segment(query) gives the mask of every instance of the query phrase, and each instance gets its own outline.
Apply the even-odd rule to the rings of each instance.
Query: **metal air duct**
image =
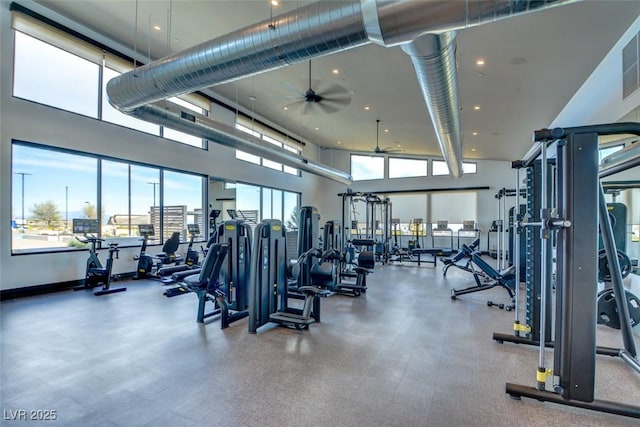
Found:
[[[368,43],[362,20],[360,5],[356,2],[330,1],[320,1],[244,28],[171,55],[123,74],[109,81],[107,88],[110,103],[122,112],[130,111],[140,106],[177,95],[195,91],[217,84],[229,82],[256,74],[358,46]]]
[[[109,101],[116,109],[130,114],[144,105],[203,88],[231,81],[374,42],[386,46],[393,46],[417,40],[407,50],[418,53],[428,42],[419,37],[423,34],[437,34],[463,29],[558,4],[563,4],[574,0],[476,0],[455,1],[443,0],[399,0],[393,1],[364,0],[360,2],[320,1],[244,28],[178,53],[173,54],[112,79],[107,86]],[[425,58],[417,55],[412,58],[421,86],[432,85],[443,85],[422,90],[432,118],[444,156],[452,174],[460,173],[461,153],[460,121],[459,112],[451,103],[455,92],[450,85],[455,85],[455,79],[444,74],[455,74],[455,67],[450,64],[449,54],[445,48],[439,56],[439,60],[448,62],[437,66],[437,57],[427,65]],[[451,95],[443,98],[434,97],[445,93]],[[426,77],[440,73],[440,78]],[[441,131],[452,132],[442,136]]]
[[[347,185],[351,184],[352,179],[351,174],[319,164],[290,152],[276,148],[275,146],[249,134],[240,131],[231,126],[190,110],[186,110],[172,102],[164,100],[135,109],[132,113],[135,117],[160,125],[169,127],[202,138],[215,141],[216,143],[234,148],[297,168]]]
[[[455,37],[455,32],[446,32],[441,35],[429,34],[422,35],[410,43],[402,45],[402,49],[411,57],[412,62],[422,94],[435,129],[439,145],[450,174],[454,178],[459,178],[462,174],[462,136],[459,109],[455,52],[456,48]]]

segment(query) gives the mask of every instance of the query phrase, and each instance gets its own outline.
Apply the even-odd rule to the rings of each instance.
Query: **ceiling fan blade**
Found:
[[[341,86],[336,84],[332,84],[332,85],[326,88],[318,89],[318,91],[322,96],[327,97],[337,96],[343,95],[347,97],[349,97],[349,91],[345,88]]]
[[[345,106],[349,105],[351,101],[351,97],[341,97],[343,98],[335,97],[325,97],[324,95],[320,95],[322,96],[322,101],[320,102],[328,103],[332,103],[337,105],[335,106]]]
[[[299,99],[301,100],[298,100],[287,104],[283,107],[289,110],[291,110],[296,109],[300,107],[304,104],[306,103],[304,99]]]
[[[324,99],[323,100],[317,103],[315,103],[315,106],[319,107],[321,110],[328,114],[334,113],[340,110],[340,108],[334,107],[327,104]]]
[[[304,91],[301,91],[300,89],[293,85],[287,82],[283,82],[282,85],[284,87],[292,93],[291,95],[295,94],[297,96],[295,97],[303,98],[304,96]]]
[[[303,104],[302,109],[301,114],[303,115],[307,115],[311,112],[312,108],[312,106],[311,108],[312,103],[303,101],[304,102],[304,106]]]

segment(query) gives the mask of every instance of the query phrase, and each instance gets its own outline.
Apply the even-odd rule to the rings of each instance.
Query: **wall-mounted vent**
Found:
[[[640,80],[639,69],[639,59],[640,55],[639,50],[640,46],[639,41],[640,33],[635,35],[623,49],[622,54],[623,88],[623,100],[638,89]]]

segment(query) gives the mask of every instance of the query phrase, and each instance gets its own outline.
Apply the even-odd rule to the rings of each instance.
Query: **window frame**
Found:
[[[385,173],[386,165],[385,156],[370,155],[364,154],[350,153],[350,163],[349,161],[350,168],[350,173],[352,177],[353,181],[365,181],[382,180],[386,178]],[[370,178],[371,177],[363,178],[359,178],[354,175],[353,164],[354,157],[363,158],[363,159],[367,158],[372,159],[382,159],[382,176],[378,177]]]
[[[284,151],[292,152],[299,156],[302,156],[302,150],[291,144],[288,135],[283,134],[268,128],[260,123],[251,118],[237,115],[235,123],[235,128],[240,131],[253,136]],[[300,177],[301,173],[299,169],[286,165],[282,163],[236,149],[235,155],[236,159],[264,167],[268,169],[273,170]]]
[[[164,137],[165,129],[171,129],[169,133],[180,132],[167,127],[147,122],[154,127],[153,132],[113,121],[103,119],[103,109],[105,81],[105,68],[121,73],[133,70],[135,66],[133,60],[105,45],[82,35],[56,22],[43,20],[37,16],[33,16],[30,10],[19,5],[11,5],[11,30],[14,37],[13,43],[14,55],[13,67],[12,96],[16,98],[58,109],[147,134],[192,147],[208,150],[208,140],[182,132],[195,140],[190,142],[179,139],[175,136]],[[15,65],[17,33],[28,37],[86,61],[98,67],[97,84],[94,89],[97,96],[95,111],[95,115],[73,110],[47,102],[22,97],[15,95],[15,82],[16,78]],[[190,93],[176,97],[191,107],[180,104],[184,108],[196,107],[201,114],[208,116],[210,112],[211,101],[204,95],[197,93]],[[200,145],[195,143],[196,139],[201,141]]]
[[[423,159],[407,157],[389,156],[388,159],[388,179],[411,178],[421,177],[425,177],[429,176],[429,163],[428,159]],[[395,160],[406,160],[418,162],[424,162],[425,172],[424,174],[416,175],[392,176],[392,168],[391,163]]]
[[[431,176],[446,176],[450,174],[446,161],[438,159],[432,159]],[[463,171],[463,175],[467,175],[478,174],[477,170],[478,162],[469,162],[463,161],[462,164]],[[446,173],[439,173],[441,172],[436,173],[436,169],[440,169],[440,166],[437,167],[436,164],[440,165],[444,165],[446,168]],[[472,172],[464,170],[465,166],[469,167],[473,166],[474,171]]]
[[[101,97],[102,76],[103,74],[101,65],[91,60],[84,56],[53,43],[47,40],[43,40],[28,33],[17,29],[13,29],[13,52],[12,75],[13,77],[11,91],[11,96],[15,98],[35,103],[93,119],[100,119],[101,113]],[[35,40],[36,42],[44,44],[52,48],[60,51],[67,55],[70,55],[96,67],[95,84],[94,91],[96,104],[92,108],[91,115],[86,112],[68,108],[64,105],[56,104],[39,97],[34,99],[20,94],[16,94],[16,82],[20,79],[18,70],[16,70],[18,46],[20,37],[16,34]]]
[[[96,160],[98,167],[96,184],[96,206],[101,226],[104,222],[101,206],[101,194],[102,176],[101,169],[103,160],[126,164],[130,166],[137,166],[156,169],[160,170],[160,183],[162,183],[162,175],[164,171],[202,177],[202,206],[203,218],[205,206],[208,206],[207,193],[208,176],[191,171],[187,171],[169,167],[164,167],[137,161],[128,160],[106,155],[85,152],[80,150],[64,148],[36,142],[32,142],[14,138],[11,141],[11,154],[10,167],[13,178],[13,149],[14,145],[66,154],[81,156]],[[19,256],[48,253],[69,252],[77,251],[78,249],[64,247],[52,248],[36,248],[18,252],[15,252],[13,248],[13,240],[11,237],[11,256]],[[13,212],[13,180],[11,186],[11,202],[10,211]],[[120,248],[135,247],[140,246],[138,244],[131,245],[121,245]],[[162,235],[162,230],[156,230],[156,235]],[[163,191],[160,185],[158,189],[159,195]],[[109,237],[102,234],[98,237]],[[201,229],[201,235],[206,234]],[[161,199],[159,205],[163,207]],[[161,240],[158,244],[165,243]],[[207,222],[203,220],[205,227]]]

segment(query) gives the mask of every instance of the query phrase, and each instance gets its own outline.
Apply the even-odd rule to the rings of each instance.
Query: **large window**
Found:
[[[240,160],[246,161],[255,164],[260,165],[261,163],[261,159],[260,157],[240,150],[236,150],[236,158]]]
[[[432,163],[432,175],[435,176],[449,175],[449,170],[447,165],[445,161],[433,160]],[[463,174],[473,174],[477,173],[477,163],[473,162],[462,162],[463,170]]]
[[[13,89],[14,96],[96,118],[98,114],[99,77],[100,67],[96,64],[15,30],[14,84]]]
[[[384,157],[371,156],[355,155],[351,154],[351,174],[354,181],[363,180],[384,179]]]
[[[247,219],[254,227],[257,222],[261,220],[261,189],[259,186],[237,183],[236,186],[236,208],[241,218]]]
[[[266,159],[262,158],[263,166],[276,170],[282,171],[282,167],[283,167],[282,163],[280,163]],[[265,135],[263,135],[263,140],[270,144],[280,148],[282,148],[282,143],[276,140]]]
[[[165,171],[163,175],[163,204],[164,208],[163,217],[163,239],[170,237],[172,233],[176,231],[181,233],[181,240],[185,242],[189,237],[186,224],[198,224],[201,233],[198,237],[202,237],[205,233],[204,215],[202,210],[203,188],[203,176],[170,171]]]
[[[389,178],[418,177],[423,177],[427,176],[427,168],[428,160],[389,157]]]
[[[606,157],[614,153],[623,149],[624,148],[624,144],[618,144],[620,145],[615,145],[602,148],[599,149],[599,163]]]
[[[102,120],[155,135],[159,135],[159,126],[152,123],[141,120],[129,115],[124,114],[114,108],[108,101],[108,97],[106,91],[107,82],[112,79],[122,74],[108,67],[103,67],[102,94]]]
[[[299,193],[285,191],[271,188],[239,183],[236,186],[236,210],[240,218],[243,218],[253,225],[255,220],[256,223],[264,219],[277,219],[283,222],[287,229],[297,229],[297,222],[298,208],[300,201],[300,197]]]
[[[462,228],[463,221],[468,220],[477,221],[477,192],[473,191],[471,192],[450,192],[434,193],[430,194],[430,222],[433,224],[444,220],[448,221],[448,228],[455,232]]]
[[[154,224],[154,236],[148,239],[154,243],[162,243],[159,216],[155,216],[156,222],[154,223],[151,219],[152,212],[158,212],[160,205],[160,169],[158,168],[139,165],[131,165],[130,169],[131,205],[131,213],[132,235],[138,235],[137,224]]]
[[[105,224],[102,231],[102,237],[121,237],[138,236],[138,224],[151,224],[151,212],[161,198],[158,192],[160,181],[160,169],[108,160],[102,160],[102,203],[101,208]],[[158,223],[154,230],[158,232],[153,236],[149,236],[149,243],[160,243],[160,238],[159,234],[160,228]]]
[[[124,237],[134,235],[131,225],[129,185],[130,179],[130,167],[127,163],[103,160],[101,170],[102,174],[101,187],[101,209],[105,218],[107,218],[107,224],[103,227],[102,234],[104,236]]]
[[[299,175],[299,170],[296,168],[290,166],[284,165],[283,166],[283,171],[286,173],[293,175]],[[286,144],[284,144],[283,147],[286,151],[289,151],[299,155],[301,154],[301,151],[297,149]]]
[[[18,144],[12,144],[12,225],[12,252],[18,252],[39,249],[50,249],[67,247],[70,241],[74,240],[72,233],[72,223],[74,218],[97,218],[97,159],[55,150],[49,150]]]
[[[12,253],[38,252],[63,248],[72,248],[79,245],[73,233],[73,219],[97,219],[99,224],[98,233],[105,238],[121,238],[138,235],[138,224],[154,223],[156,239],[165,238],[175,227],[185,231],[188,223],[198,223],[204,236],[204,225],[202,212],[204,176],[166,170],[99,157],[95,155],[57,150],[40,145],[14,142],[12,146]],[[176,205],[183,208],[177,225],[175,211]],[[182,241],[188,239],[184,232]],[[101,199],[97,200],[100,187]]]
[[[244,117],[239,116],[236,121],[236,129],[260,139],[276,147],[296,154],[301,156],[301,150],[293,146],[294,143],[288,140],[286,136],[270,129],[256,122]],[[299,170],[281,163],[257,156],[240,150],[236,150],[236,158],[245,161],[290,174],[295,175],[299,175]]]
[[[274,189],[267,188],[263,188],[262,193],[262,214],[263,218],[283,220],[283,191]]]
[[[60,29],[54,28],[29,16],[14,11],[12,16],[15,39],[14,54],[14,74],[13,95],[22,98],[105,121],[201,148],[206,148],[204,140],[198,137],[143,121],[119,112],[110,105],[106,91],[107,82],[121,73],[134,69],[132,64],[86,41],[78,39]],[[204,115],[208,115],[209,101],[199,94],[187,94],[169,100],[185,108]]]
[[[199,137],[187,134],[170,128],[164,127],[163,130],[163,137],[197,147],[203,148],[203,140]],[[168,98],[168,101],[172,102],[192,111],[202,114],[206,114],[206,111],[196,105],[176,97]]]
[[[298,228],[298,207],[300,203],[300,196],[298,193],[288,192],[285,191],[283,195],[283,222],[288,230],[293,230]]]

